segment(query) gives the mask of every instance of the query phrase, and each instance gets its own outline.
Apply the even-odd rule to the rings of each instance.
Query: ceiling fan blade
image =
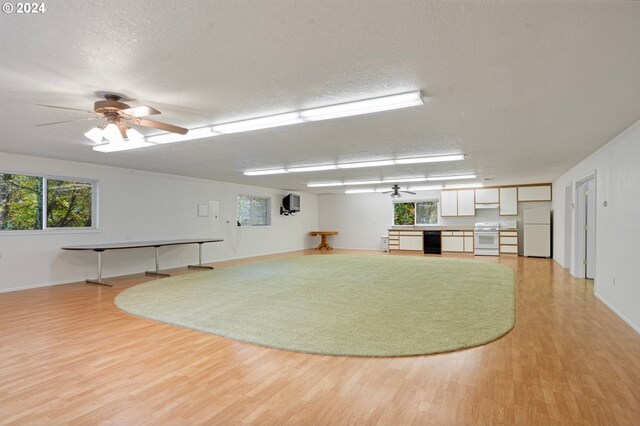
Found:
[[[127,115],[131,117],[141,117],[153,115],[161,114],[161,112],[151,107],[142,105],[144,106],[140,106],[124,109],[118,111],[119,114],[122,113]]]
[[[407,191],[401,191],[401,192],[414,195],[416,194],[415,192]]]
[[[96,113],[93,111],[91,111],[73,108],[57,106],[41,104],[34,104],[37,106],[45,107],[49,108],[62,109],[76,111],[84,112],[89,113]]]
[[[37,127],[39,127],[53,125],[65,123],[82,121],[91,120],[102,118],[103,117],[88,117],[86,118],[82,118],[78,119],[61,121],[49,123],[39,124],[34,125]]]
[[[179,134],[184,135],[188,133],[188,129],[181,127],[168,124],[152,120],[141,118],[135,118],[131,121],[135,124],[143,126],[148,127],[154,128],[170,132]]]

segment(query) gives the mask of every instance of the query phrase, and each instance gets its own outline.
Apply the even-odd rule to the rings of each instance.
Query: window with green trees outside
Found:
[[[42,176],[36,176],[8,173],[0,173],[0,231],[18,231],[75,228],[95,228],[94,210],[96,182],[76,180],[64,178],[49,178]]]
[[[425,200],[427,201],[403,202],[398,202],[394,203],[394,225],[434,225],[438,224],[438,203],[434,200]]]

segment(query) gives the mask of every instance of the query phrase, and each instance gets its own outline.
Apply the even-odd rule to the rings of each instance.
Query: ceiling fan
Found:
[[[45,126],[80,121],[106,118],[107,124],[94,127],[83,135],[98,144],[103,144],[103,138],[110,142],[120,143],[127,139],[133,142],[141,141],[145,137],[131,126],[134,125],[153,128],[183,135],[187,133],[188,129],[181,127],[148,119],[141,117],[160,114],[160,111],[148,106],[131,107],[125,103],[121,102],[121,96],[114,94],[104,94],[105,99],[94,102],[94,111],[50,105],[35,104],[44,107],[84,112],[94,115],[90,117],[36,125],[37,126]]]
[[[405,193],[414,195],[417,193],[406,190],[401,190],[399,185],[395,184],[391,187],[391,191],[385,191],[381,193],[386,194],[391,194],[391,197],[399,197],[403,196],[399,193]]]

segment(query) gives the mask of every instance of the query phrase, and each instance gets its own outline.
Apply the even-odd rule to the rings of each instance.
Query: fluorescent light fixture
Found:
[[[113,142],[105,144],[94,146],[92,150],[99,152],[107,153],[127,150],[141,148],[146,147],[154,145],[143,140],[135,141],[128,140],[128,141],[117,142]]]
[[[464,184],[450,185],[446,185],[445,188],[456,188],[460,189],[465,188],[477,188],[482,187],[485,185],[482,183],[472,183],[468,184]]]
[[[440,185],[433,185],[429,186],[417,186],[409,187],[409,190],[412,191],[417,191],[436,190],[441,190],[443,187]]]
[[[103,130],[99,127],[94,127],[94,128],[84,134],[85,136],[97,144],[101,144],[103,139]]]
[[[379,161],[362,162],[352,163],[348,163],[338,164],[337,167],[341,169],[358,168],[372,167],[383,166],[393,165],[395,160],[381,160]]]
[[[369,180],[367,181],[346,181],[342,183],[345,185],[362,185],[375,184],[379,184],[383,182],[380,180]]]
[[[113,124],[114,123],[109,123],[105,128],[103,134],[104,138],[108,140],[113,143],[122,143],[124,140],[122,136],[121,132],[117,125]]]
[[[348,194],[370,193],[371,193],[375,192],[373,188],[368,188],[370,189],[356,189],[346,190],[345,193]]]
[[[420,91],[405,93],[363,100],[316,108],[300,111],[300,117],[306,121],[316,121],[364,114],[416,106],[424,104],[424,100]]]
[[[257,176],[264,175],[283,174],[288,173],[288,171],[284,169],[274,169],[270,170],[263,170],[249,171],[245,171],[243,174],[247,176]]]
[[[330,187],[341,186],[344,184],[341,182],[329,182],[325,183],[313,183],[307,184],[307,187]]]
[[[129,141],[140,141],[144,139],[144,137],[141,133],[136,130],[132,128],[129,128],[126,130],[126,134]]]
[[[423,177],[417,177],[415,178],[407,178],[389,179],[385,179],[381,182],[384,183],[394,183],[413,182],[423,182],[427,180],[427,178]]]
[[[472,179],[476,178],[476,174],[471,174],[469,175],[458,175],[446,176],[428,177],[427,180],[430,181],[438,181],[453,180]]]
[[[275,127],[284,126],[303,122],[298,111],[276,115],[258,118],[239,121],[230,123],[215,125],[212,128],[215,133],[226,134],[242,132]]]
[[[319,166],[308,166],[300,167],[288,168],[287,170],[290,172],[295,172],[293,173],[302,172],[309,172],[316,171],[333,170],[337,168],[337,166],[335,165],[321,165]]]
[[[385,188],[376,188],[375,191],[377,193],[388,192],[392,192],[392,189],[388,187],[383,187]],[[405,191],[409,189],[405,187],[404,187],[400,187],[399,190],[401,191]]]
[[[179,142],[203,138],[210,137],[218,135],[219,134],[212,131],[211,126],[205,127],[190,129],[186,135],[182,135],[174,133],[163,134],[147,137],[147,141],[152,142],[157,144],[161,144]]]
[[[427,163],[440,162],[457,161],[464,160],[465,156],[462,154],[458,154],[454,155],[433,156],[425,157],[408,158],[398,159],[395,160],[396,164],[408,164]]]

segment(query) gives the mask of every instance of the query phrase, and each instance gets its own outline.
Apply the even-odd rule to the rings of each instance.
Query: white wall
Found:
[[[575,203],[575,183],[595,172],[597,205],[596,220],[596,273],[594,282],[596,295],[640,333],[640,148],[640,120],[615,138],[608,144],[581,162],[554,182],[553,205],[557,222],[554,228],[554,259],[564,266],[565,232],[564,218],[565,204],[565,187],[572,184],[572,198]],[[572,258],[576,259],[575,252],[576,231],[572,229],[571,248]],[[572,262],[572,274],[576,272],[575,262]],[[572,214],[574,224],[576,224],[575,210]],[[606,200],[607,206],[602,205]]]
[[[19,155],[0,153],[0,172],[5,171],[95,179],[99,180],[99,232],[18,234],[0,233],[0,292],[44,285],[65,283],[96,277],[96,255],[92,252],[60,251],[61,246],[98,243],[209,237],[222,237],[226,242],[203,245],[204,262],[310,248],[316,240],[308,236],[308,232],[317,228],[317,195],[301,193],[301,212],[294,216],[279,216],[279,208],[284,191],[185,177]],[[229,241],[235,242],[238,230],[236,226],[236,198],[237,194],[252,194],[272,197],[272,226],[264,228],[240,228],[239,248],[233,250]],[[103,256],[103,277],[135,273],[154,268],[153,248],[117,251],[107,251]],[[197,263],[197,245],[161,248],[160,262],[163,269]],[[197,217],[197,205],[211,200],[219,200],[221,217],[219,233],[210,233],[209,218]]]
[[[323,230],[335,230],[340,233],[332,238],[331,244],[338,248],[348,248],[374,250],[381,250],[381,237],[387,235],[387,231],[393,224],[393,205],[391,197],[387,194],[375,193],[365,193],[363,194],[323,194],[318,196],[319,210],[318,216],[319,228]],[[551,209],[551,202],[521,202],[518,206],[518,216],[500,217],[497,209],[478,209],[474,217],[439,217],[440,226],[456,226],[473,227],[476,222],[483,222],[517,220],[520,233],[519,249],[522,251],[523,244],[522,239],[523,234],[522,213],[524,209],[531,208]],[[416,199],[440,199],[440,190],[418,191],[415,196],[404,194],[402,200],[410,201]]]

